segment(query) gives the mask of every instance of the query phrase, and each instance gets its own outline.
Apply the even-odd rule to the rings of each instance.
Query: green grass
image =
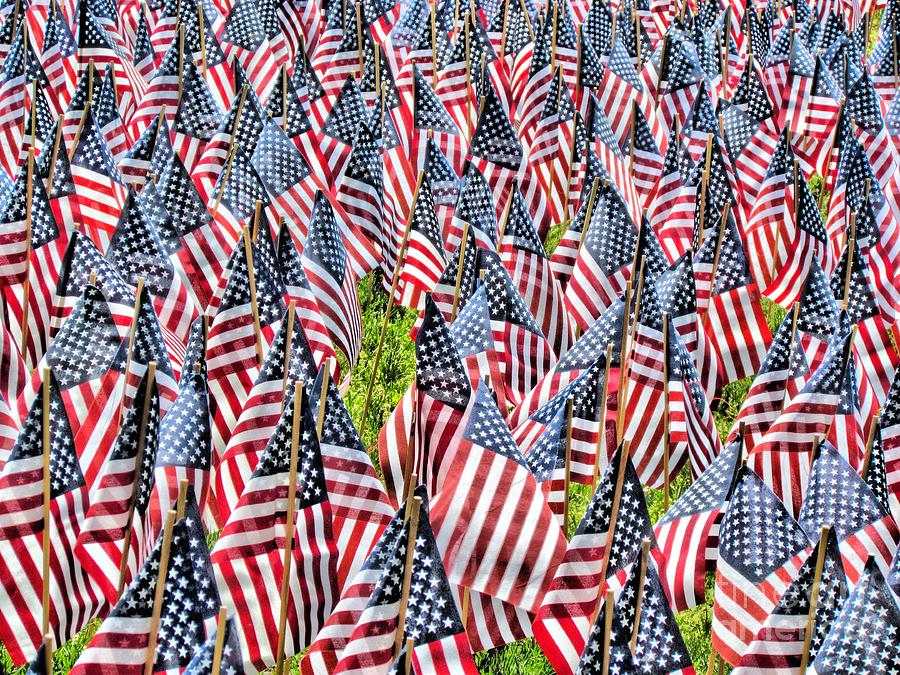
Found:
[[[408,335],[415,321],[416,312],[395,306],[392,310],[372,395],[368,421],[363,437],[377,467],[377,442],[378,432],[412,381],[415,373],[414,344]],[[363,348],[345,399],[355,423],[359,428],[367,388],[374,371],[375,353],[384,321],[387,296],[380,288],[380,277],[374,281],[369,277],[360,282],[359,290],[363,322]],[[540,675],[553,673],[552,669],[533,639],[528,639],[476,655],[476,665],[484,675]],[[676,618],[698,672],[705,672],[710,650],[710,631],[713,581],[711,575],[707,579],[707,603],[701,606],[679,614]],[[722,438],[729,431],[750,385],[751,377],[725,386],[714,412],[716,427]],[[96,621],[54,653],[54,673],[67,673],[100,625]],[[586,509],[591,495],[589,486],[573,485],[570,491],[570,508],[569,537],[573,533]],[[664,512],[662,491],[647,489],[645,493],[651,518],[655,523]],[[770,327],[777,328],[785,314],[783,309],[764,299],[763,309]],[[690,472],[685,470],[671,484],[671,502],[675,501],[690,486]],[[552,250],[565,230],[565,224],[551,229],[546,238],[548,250]],[[0,650],[0,665],[6,672],[17,675],[24,673],[24,668],[14,669],[5,650]],[[299,672],[300,655],[291,660],[291,672]],[[218,532],[208,534],[208,544],[212,547],[218,537]]]

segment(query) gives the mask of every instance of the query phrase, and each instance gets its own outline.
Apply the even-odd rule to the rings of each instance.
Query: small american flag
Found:
[[[298,653],[310,644],[330,614],[338,595],[336,574],[337,552],[332,530],[332,515],[313,416],[303,391],[297,401],[291,388],[278,424],[213,549],[211,557],[223,604],[234,612],[246,669],[261,670],[275,664],[281,603],[271,597],[272,584],[280,584],[284,572],[286,516],[291,453],[294,408],[299,405],[299,450],[297,470],[297,507],[291,563],[298,574],[292,575],[287,595],[288,609],[284,648],[287,658]]]
[[[887,638],[888,634],[900,624],[900,612],[896,601],[876,564],[869,564],[866,569],[865,574],[844,604],[840,613],[834,621],[818,650],[809,672],[819,674],[847,672],[862,662],[871,672],[886,673],[896,667],[900,654],[897,643]]]
[[[807,536],[779,499],[754,472],[742,467],[722,521],[719,533],[719,547],[712,624],[712,646],[727,663],[737,664],[777,603],[796,576],[810,546]]]
[[[202,645],[195,650],[190,661],[183,671],[183,675],[217,675],[221,673],[228,675],[236,675],[242,671],[244,666],[236,629],[234,625],[234,620],[231,616],[226,621],[224,626],[215,630]],[[218,630],[226,630],[223,640],[220,667],[218,671],[213,671],[213,665],[218,637]]]
[[[798,572],[797,577],[787,589],[746,651],[734,672],[738,675],[749,675],[753,673],[779,673],[800,668],[811,607],[815,601],[813,630],[809,642],[808,663],[812,663],[843,605],[848,593],[845,575],[835,535],[831,530],[822,552],[822,540],[817,544]],[[816,563],[820,555],[824,557],[821,573],[816,586]]]
[[[265,97],[273,85],[280,65],[273,52],[272,44],[268,40],[256,3],[251,0],[237,0],[230,9],[218,37],[221,42],[223,51],[238,62],[246,72],[258,96]]]

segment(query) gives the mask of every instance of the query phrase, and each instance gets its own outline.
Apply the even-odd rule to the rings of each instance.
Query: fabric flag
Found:
[[[192,497],[188,497],[182,519],[160,536],[145,562],[79,657],[71,672],[81,674],[112,671],[136,675],[145,672],[157,583],[164,583],[152,673],[181,672],[191,661],[194,651],[202,646],[213,632],[220,603],[199,511]],[[170,540],[165,578],[159,579],[165,538]]]
[[[335,539],[338,550],[338,585],[342,590],[356,576],[393,516],[393,511],[370,458],[355,428],[349,412],[332,378],[324,386],[323,379],[329,376],[328,368],[322,368],[311,387],[310,406],[323,416],[322,434],[319,439],[326,485],[333,511]]]
[[[797,577],[785,592],[746,651],[734,672],[738,675],[749,675],[753,673],[779,673],[789,669],[791,673],[800,668],[810,614],[813,610],[813,628],[810,638],[807,664],[813,662],[824,640],[840,611],[848,594],[845,576],[833,529],[825,541],[824,551],[821,538],[799,571]],[[816,579],[816,563],[821,556],[823,561],[820,576]]]
[[[42,532],[43,464],[42,430],[43,426],[44,389],[38,391],[0,475],[0,494],[3,498],[0,513],[0,580],[0,637],[14,664],[21,665],[32,659],[42,640],[42,544],[44,536],[51,536],[50,625],[56,644],[62,644],[79,632],[103,606],[103,600],[73,553],[77,536],[88,508],[88,492],[76,452],[72,433],[56,378],[51,371],[48,383],[48,400],[50,439],[50,532]]]
[[[219,673],[239,673],[243,668],[243,660],[233,618],[228,618],[224,626],[225,634],[223,640]],[[218,638],[218,631],[222,628],[217,628],[199,648],[195,649],[190,661],[183,671],[183,675],[217,675],[213,670],[213,666]]]
[[[413,671],[425,675],[451,672],[469,675],[477,673],[471,649],[441,559],[430,524],[427,503],[423,502],[416,524],[411,520],[401,533],[390,555],[388,563],[378,576],[332,673],[375,673],[388,671],[395,658],[394,643],[405,644],[408,639],[413,640],[413,652],[406,657],[411,658]],[[404,577],[407,561],[412,562],[411,577],[405,610],[401,606],[405,584],[395,583]],[[396,640],[402,610],[406,612],[401,639]],[[415,543],[410,541],[415,526]],[[413,551],[407,551],[412,542]]]
[[[423,174],[410,217],[406,251],[398,279],[399,283],[396,302],[402,306],[422,310],[425,305],[426,295],[433,290],[440,279],[441,274],[448,264],[445,255],[445,250],[429,178]]]
[[[651,539],[655,557],[658,553],[642,488],[628,454],[620,447],[601,478],[574,536],[538,611],[533,628],[536,640],[557,673],[574,673],[589,638],[592,617],[608,587],[621,589],[624,579],[618,578],[640,554],[643,539]],[[614,521],[613,510],[614,494],[621,484],[621,494]]]
[[[220,32],[217,36],[226,55],[236,60],[246,72],[258,96],[265,99],[274,83],[279,65],[272,51],[272,46],[268,39],[256,4],[250,0],[237,0],[231,7]]]
[[[276,428],[212,552],[211,558],[224,605],[234,612],[246,669],[263,669],[275,663],[281,602],[273,600],[272,588],[280,588],[284,574],[286,516],[290,477],[294,476],[290,461],[296,456],[297,503],[290,561],[297,573],[290,575],[287,597],[288,607],[284,649],[288,658],[309,645],[331,612],[338,595],[336,572],[337,553],[332,530],[332,516],[313,416],[303,391],[298,400],[291,390]],[[294,449],[293,442],[299,442],[299,448]]]
[[[220,524],[228,520],[279,422],[289,392],[297,381],[308,387],[315,381],[316,366],[303,332],[298,325],[291,323],[289,309],[277,331],[258,374],[249,391],[227,444],[219,455],[213,483],[214,509]]]
[[[781,597],[796,577],[810,543],[802,528],[791,516],[779,499],[750,468],[742,468],[721,524],[719,535],[719,548],[713,609],[712,646],[727,663],[736,665]]]
[[[811,539],[816,531],[829,524],[836,534],[848,580],[852,586],[858,582],[869,560],[873,560],[886,575],[900,540],[900,533],[889,511],[885,509],[871,489],[834,446],[827,442],[820,445],[810,471],[808,488],[798,521]]]
[[[628,578],[614,606],[607,607],[605,601],[597,616],[576,671],[581,675],[595,675],[603,672],[602,663],[606,659],[610,672],[651,672],[669,675],[693,675],[694,667],[662,585],[655,563],[649,558],[643,566],[639,561],[633,564]],[[605,625],[608,611],[613,611],[609,654],[603,654]]]
[[[654,531],[666,563],[662,579],[674,610],[683,611],[703,603],[706,595],[705,586],[705,572],[714,566],[718,555],[718,536],[722,516],[730,499],[742,461],[743,450],[741,439],[727,445],[709,467],[659,520]]]
[[[815,661],[811,663],[810,673],[823,674],[853,670],[860,662],[873,672],[889,672],[900,659],[897,643],[885,637],[900,628],[900,609],[876,564],[867,566],[865,574],[847,600],[818,649]]]
[[[94,482],[90,505],[79,533],[75,554],[109,603],[113,605],[119,597],[121,585],[135,578],[151,551],[160,531],[160,522],[154,522],[150,509],[151,497],[155,483],[155,473],[159,436],[159,395],[154,381],[145,375],[132,405],[122,418],[122,428],[106,458],[98,458],[102,468]]]
[[[432,511],[436,540],[451,582],[531,611],[537,609],[544,591],[565,551],[565,539],[544,499],[544,495],[517,447],[485,384],[481,381],[463,424],[462,441],[454,455],[447,458],[450,468],[433,501]]]

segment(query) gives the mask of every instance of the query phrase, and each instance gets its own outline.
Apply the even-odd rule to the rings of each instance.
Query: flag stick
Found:
[[[293,555],[294,523],[295,517],[297,484],[296,486],[303,389],[301,382],[296,382],[294,386],[293,414],[290,453],[290,461],[287,498],[287,509],[285,527],[285,546],[283,560],[283,571],[280,588],[280,609],[278,629],[278,638],[275,673],[279,675],[283,674],[285,656],[284,652],[288,609],[288,597],[290,585]]]
[[[769,272],[770,276],[769,282],[773,281],[779,257],[779,252],[783,226],[781,221],[778,221],[776,233],[775,243],[773,249],[773,256]],[[785,127],[786,149],[791,150],[791,132],[789,127]],[[794,200],[796,201],[797,197],[796,188],[796,180],[795,182]]]
[[[388,295],[384,318],[371,369],[360,423],[359,434],[361,439],[365,431],[374,385],[379,369],[382,352],[390,318],[390,313],[393,307],[395,294],[399,280],[400,272],[406,251],[417,199],[425,172],[420,171],[411,203],[412,204],[392,276],[391,287]]]
[[[128,517],[126,523],[121,552],[117,596],[120,597],[125,587],[129,556],[133,531],[133,525],[143,460],[152,395],[151,392],[155,381],[156,361],[151,361],[148,365],[146,373],[146,387],[138,439],[137,454],[135,458],[134,471]]]
[[[186,504],[187,492],[191,482],[186,478],[182,478],[179,482],[179,487],[178,496],[176,504],[176,519],[181,520],[184,516]]]
[[[634,174],[634,161],[636,138],[636,129],[638,109],[636,99],[632,104],[631,121],[631,135],[629,147],[629,176],[633,178]]]
[[[623,441],[620,447],[620,463],[617,471],[610,517],[610,523],[606,538],[601,566],[599,582],[599,588],[602,589],[606,582],[610,556],[621,503],[625,472],[630,450],[628,441]],[[590,622],[593,623],[599,611],[602,595],[600,593]]]
[[[842,97],[838,112],[837,123],[836,121],[834,136],[832,140],[831,146],[826,157],[825,173],[820,190],[817,205],[820,211],[824,204],[825,196],[829,181],[829,177],[831,172],[831,168],[832,158],[836,149],[844,112],[844,97]],[[788,130],[786,133],[790,133]]]
[[[792,318],[791,337],[789,345],[788,357],[789,371],[790,374],[790,365],[796,342],[797,326],[800,305],[799,301],[794,303],[792,311]],[[787,401],[787,391],[785,388],[782,392],[782,398],[780,408],[782,412]]]
[[[508,227],[508,222],[510,217],[512,204],[512,196],[518,186],[518,179],[514,178],[512,182],[512,186],[510,190],[510,196],[505,207],[503,220],[501,220],[497,243],[497,252],[500,252],[505,234]],[[464,226],[464,231],[461,246],[464,246],[469,225],[467,221]],[[460,261],[460,269],[463,267]]]
[[[177,513],[173,510],[169,510],[166,517],[156,585],[148,637],[148,644],[146,650],[143,675],[152,675],[156,658],[156,651],[158,640],[158,634],[166,583],[174,526]]]
[[[44,367],[43,371],[42,394],[42,453],[43,457],[42,506],[43,515],[42,546],[42,633],[46,634],[49,630],[50,620],[50,540],[51,516],[50,512],[51,496],[51,443],[50,420],[50,383],[51,371],[49,367]]]
[[[431,40],[432,76],[432,86],[436,88],[438,79],[437,53],[436,38],[437,32],[435,11],[436,13],[436,2],[433,1],[429,3],[430,7],[430,18]]]
[[[406,658],[404,664],[404,675],[412,675],[412,656],[414,648],[414,638],[406,638]],[[398,631],[400,630],[398,626]]]
[[[262,204],[261,200],[256,200],[253,219],[252,223],[251,240],[254,245],[256,245],[258,240],[259,229],[261,225],[261,214]]]
[[[663,405],[663,473],[664,482],[663,493],[663,508],[668,511],[670,500],[669,494],[670,490],[670,414],[669,367],[669,313],[664,313],[663,318]]]
[[[86,123],[87,117],[92,108],[91,97],[91,85],[89,85],[88,100],[84,109],[75,135],[71,146],[69,149],[69,159],[71,161],[75,153]],[[90,72],[92,75],[93,69],[92,66]],[[91,67],[94,62],[91,60]]]
[[[657,76],[656,89],[654,93],[654,107],[658,106],[659,97],[662,89],[665,64],[665,62],[669,36],[667,32],[663,37],[662,44],[660,50],[660,59],[658,75]]]
[[[550,60],[550,66],[551,72],[555,71],[557,55],[558,15],[558,1],[553,4],[552,23],[551,49]]]
[[[231,171],[234,158],[238,145],[235,140],[232,140],[226,158],[225,164],[219,185],[219,189],[216,195],[212,211],[212,218],[216,218],[221,201],[230,176]]]
[[[722,70],[723,78],[722,90],[724,97],[728,98],[729,74],[730,38],[731,34],[732,12],[730,5],[725,8],[723,33],[724,39],[724,62]],[[750,57],[752,59],[752,52]]]
[[[875,438],[877,432],[882,410],[880,408],[875,415],[871,425],[869,435],[867,440],[865,453],[860,474],[863,478],[865,480],[870,467]]]
[[[599,176],[594,178],[587,207],[585,213],[585,218],[580,235],[579,246],[579,252],[585,239],[591,220],[599,185],[600,178]]]
[[[467,239],[470,228],[469,222],[465,222],[459,249],[459,256],[454,290],[454,294],[450,321],[452,322],[456,317],[458,312],[461,286],[464,270],[464,265]]]
[[[711,162],[713,134],[708,132],[705,160],[705,167],[701,182],[699,224],[692,250],[696,253],[702,242],[705,225],[705,217],[707,193]]]
[[[628,347],[624,356],[620,359],[621,363],[620,368],[624,369],[628,371],[630,367],[641,303],[644,280],[644,274],[645,256],[642,256],[640,271],[638,278],[637,289],[635,293],[635,300],[634,321],[630,327],[630,335],[628,341]],[[619,392],[619,407],[617,410],[617,439],[620,443],[624,432],[625,414],[625,409],[628,397],[629,379],[620,373],[620,378],[623,382],[622,387]]]
[[[412,565],[414,561],[415,545],[419,519],[419,513],[423,498],[415,496],[409,506],[408,510],[409,516],[409,527],[406,550],[406,555],[399,610],[394,649],[395,658],[400,654],[405,632],[405,622],[408,605],[411,582]],[[412,653],[407,652],[407,663],[411,659]]]
[[[595,451],[592,484],[592,491],[596,489],[600,471],[600,464],[602,452],[605,448],[606,444],[606,425],[608,388],[613,345],[608,343],[607,347],[604,368],[604,374],[601,389],[600,397],[601,405],[598,426],[598,436]]]
[[[630,308],[632,289],[632,280],[627,281],[624,300],[623,323],[621,340],[620,345],[620,356],[619,379],[617,391],[616,432],[616,442],[620,444],[622,435],[623,417],[623,403],[622,396],[625,384],[628,340],[630,316]]]
[[[570,396],[567,401],[566,408],[566,426],[565,449],[564,480],[564,485],[563,489],[564,495],[563,528],[563,534],[567,537],[567,532],[569,517],[569,501],[568,497],[571,479],[571,465],[572,443],[573,421],[574,399]]]
[[[21,328],[22,338],[21,342],[23,358],[27,358],[29,338],[29,317],[31,284],[30,282],[32,244],[32,226],[34,158],[34,130],[32,130],[30,147],[28,153],[26,183],[26,239],[25,262],[25,275],[23,285],[23,295]],[[34,120],[34,105],[32,105],[32,120]]]
[[[602,675],[609,675],[610,669],[610,658],[611,638],[615,600],[615,592],[611,589],[607,589],[605,596],[605,600],[606,610],[604,618],[603,646],[602,655]],[[599,599],[603,599],[603,594]]]
[[[225,606],[221,606],[219,612],[217,619],[216,636],[211,673],[211,675],[220,675],[222,658],[224,647],[225,634],[227,627],[227,610]]]
[[[51,156],[45,188],[49,194],[52,185],[62,137],[62,117],[58,118],[55,136]]]
[[[356,31],[358,60],[358,69],[359,73],[358,78],[361,80],[364,74],[364,62],[363,41],[361,9],[361,3],[357,3],[355,8],[356,16]]]
[[[508,23],[510,0],[505,0],[503,7],[504,12],[503,17],[499,48],[499,57],[502,61],[506,56],[505,51],[505,46],[508,27]],[[468,43],[467,45],[467,53],[468,51]]]
[[[638,582],[635,612],[632,629],[631,644],[631,649],[633,653],[636,648],[639,632],[642,609],[644,590],[647,569],[649,561],[650,544],[650,540],[645,538],[642,543],[642,548],[638,572]]]
[[[710,288],[708,301],[702,319],[702,325],[705,326],[709,315],[712,298],[714,294],[715,282],[720,261],[721,250],[730,209],[730,202],[726,202],[723,208],[723,212],[717,237],[710,277]]]
[[[288,307],[286,332],[285,337],[285,352],[283,366],[282,391],[282,409],[283,409],[289,377],[289,371],[292,352],[293,333],[295,324],[296,304],[296,300],[291,300]]]
[[[116,425],[116,429],[121,428],[122,418],[124,413],[128,379],[130,369],[141,306],[141,299],[145,281],[143,277],[139,277],[137,286],[132,319],[129,330],[129,341],[124,374],[122,396],[119,406]]]
[[[198,18],[199,34],[201,50],[201,59],[202,73],[205,80],[208,72],[208,65],[205,34],[205,23],[203,3],[198,1],[197,6]]]
[[[179,74],[177,87],[177,96],[180,103],[183,92],[183,76],[184,70],[183,66],[184,62],[184,24],[179,22],[178,29],[178,43],[179,47],[178,56],[178,66]],[[193,61],[193,54],[192,56],[192,63]]]
[[[242,228],[245,253],[247,264],[249,287],[251,303],[251,310],[253,318],[257,361],[257,365],[261,366],[263,362],[263,351],[261,329],[255,280],[254,261],[252,248],[248,227]]]
[[[804,636],[803,649],[801,653],[800,675],[805,675],[808,666],[812,636],[815,626],[817,606],[823,572],[828,539],[830,534],[830,526],[826,525],[821,528],[814,577],[809,605],[806,628]]]
[[[322,380],[319,399],[319,407],[317,413],[317,423],[316,425],[317,437],[320,441],[323,434],[326,410],[327,406],[327,398],[329,385],[332,375],[331,357],[325,359],[323,366],[324,374]]]
[[[54,637],[52,633],[48,632],[44,634],[44,646],[45,650],[44,655],[44,671],[47,675],[51,675],[53,671],[52,667],[53,661],[53,653]]]
[[[707,671],[707,675],[714,675],[716,667],[717,655],[715,648],[711,647],[711,650],[708,665]]]
[[[856,245],[856,214],[851,212],[850,219],[850,233],[847,249],[847,258],[842,299],[843,308],[846,310],[849,304],[853,265],[853,258]]]

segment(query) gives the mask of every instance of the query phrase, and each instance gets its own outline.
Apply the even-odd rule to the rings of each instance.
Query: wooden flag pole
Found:
[[[329,385],[332,375],[332,362],[329,356],[323,364],[324,375],[322,379],[322,384],[320,389],[319,404],[317,415],[316,432],[317,430],[317,437],[321,442],[324,428],[325,416],[327,408],[327,400]]]
[[[882,411],[879,409],[873,419],[866,445],[866,447],[860,474],[865,481],[871,462],[875,439]]]
[[[50,511],[51,499],[51,444],[50,421],[50,384],[51,370],[48,366],[43,368],[42,396],[42,452],[43,460],[42,503],[43,520],[42,541],[42,633],[47,634],[50,627],[50,561],[51,551],[50,543],[51,515]]]
[[[212,661],[211,675],[220,675],[221,671],[221,667],[222,657],[224,649],[225,633],[227,629],[227,610],[225,606],[221,606],[218,614],[216,628],[216,641],[214,646],[213,663]]]
[[[461,621],[463,628],[466,628],[470,604],[470,598],[471,590],[469,586],[462,587],[461,607],[460,611],[461,615]]]
[[[626,368],[629,330],[631,297],[632,291],[632,280],[627,281],[624,300],[623,323],[621,340],[620,345],[620,356],[619,377],[617,393],[616,443],[621,443],[622,430],[623,400],[622,394],[625,386]]]
[[[53,663],[54,643],[54,638],[53,633],[47,631],[44,635],[44,671],[47,675],[51,675],[53,671],[52,667]]]
[[[453,302],[451,310],[451,323],[456,317],[458,312],[461,286],[464,270],[464,265],[466,250],[466,244],[470,227],[470,222],[465,222],[459,249],[459,258],[457,268],[457,273],[455,282]]]
[[[557,52],[558,18],[558,2],[555,2],[553,6],[552,21],[551,49],[550,60],[550,66],[551,72],[555,71],[556,67]]]
[[[615,594],[612,589],[608,589],[605,594],[605,598],[606,611],[604,617],[603,647],[602,654],[602,675],[609,675],[610,671],[610,654],[614,607],[615,603]],[[602,594],[599,600],[603,600],[604,596]],[[598,609],[601,603],[598,600]]]
[[[287,323],[285,337],[285,352],[283,365],[282,390],[282,411],[283,409],[289,377],[290,362],[292,355],[292,347],[296,310],[296,300],[291,300],[288,307],[287,316]]]
[[[356,34],[357,42],[358,64],[358,77],[361,81],[364,75],[364,69],[365,63],[363,45],[363,39],[361,7],[361,3],[357,3],[355,9],[356,17]]]
[[[121,428],[122,418],[124,414],[128,375],[130,371],[131,363],[133,355],[134,346],[141,306],[141,299],[145,281],[144,277],[140,277],[137,284],[135,300],[133,310],[132,321],[129,328],[129,340],[125,366],[125,374],[123,381],[122,395],[117,416],[116,429]]]
[[[412,675],[412,656],[414,648],[414,638],[407,638],[405,642],[406,650],[406,658],[404,662],[404,675]]]
[[[369,380],[363,406],[363,412],[360,422],[359,433],[361,439],[365,431],[372,395],[379,368],[382,353],[390,318],[390,313],[393,307],[395,294],[399,280],[400,273],[407,248],[416,203],[424,175],[424,171],[420,171],[411,203],[412,204],[392,276],[390,291],[388,295],[384,318],[375,353],[372,368],[369,374]]]
[[[848,308],[849,304],[853,266],[853,260],[856,243],[856,214],[851,212],[850,219],[850,229],[847,250],[847,258],[842,298],[842,305],[845,310]]]
[[[257,245],[259,230],[262,223],[262,204],[261,200],[256,200],[254,210],[254,214],[252,222],[251,240],[254,245]]]
[[[638,110],[637,100],[632,102],[631,123],[631,135],[629,147],[629,176],[633,178],[634,174],[634,162],[636,138],[636,129]]]
[[[34,130],[31,132],[31,144],[28,152],[26,181],[26,230],[25,273],[23,285],[23,295],[21,329],[22,338],[21,343],[23,358],[27,358],[29,342],[29,325],[30,295],[31,289],[30,280],[32,247],[33,195],[34,160]],[[34,114],[32,110],[32,120],[34,120]]]
[[[510,192],[510,196],[504,209],[504,215],[500,223],[500,229],[498,233],[497,246],[497,253],[500,253],[506,231],[508,227],[508,222],[510,217],[512,205],[512,195],[518,187],[518,179],[513,177],[512,186]],[[469,225],[467,221],[464,225],[464,232],[461,246],[464,245]],[[462,267],[461,262],[459,267]]]
[[[174,526],[177,513],[173,510],[169,510],[166,517],[156,585],[152,611],[144,665],[143,675],[153,675],[156,656],[156,651],[158,640],[158,635],[164,597]]]
[[[770,283],[774,278],[779,257],[778,250],[780,247],[783,226],[780,220],[777,225],[775,243],[773,250],[773,256],[769,272],[770,276]],[[791,132],[789,127],[786,127],[785,132],[787,150],[791,150]],[[795,173],[794,180],[794,201],[797,202],[797,177]]]
[[[133,525],[146,440],[152,393],[155,381],[155,373],[157,365],[156,361],[151,361],[148,365],[146,373],[146,387],[139,431],[137,453],[135,458],[134,473],[128,515],[124,532],[118,580],[117,597],[121,597],[125,585],[128,567],[128,561],[133,531]]]
[[[635,299],[634,321],[630,327],[630,334],[628,338],[628,346],[620,360],[620,379],[622,386],[619,392],[619,406],[617,410],[617,441],[621,443],[624,432],[625,418],[625,409],[628,398],[629,380],[626,375],[630,367],[641,303],[644,278],[645,255],[642,257]]]
[[[258,305],[255,279],[254,262],[252,247],[248,227],[242,228],[245,254],[247,265],[250,297],[255,339],[257,365],[261,366],[263,362],[263,352],[261,328]]]
[[[705,166],[701,181],[699,224],[695,239],[693,243],[693,250],[695,254],[702,242],[703,233],[705,226],[705,216],[708,184],[711,167],[711,161],[713,134],[708,132],[705,160]]]
[[[436,37],[437,33],[436,18],[436,4],[435,0],[429,1],[430,11],[431,44],[432,70],[432,86],[436,89],[438,80],[437,52]]]
[[[660,52],[660,57],[659,70],[657,76],[656,89],[654,93],[654,107],[657,107],[663,83],[665,61],[667,54],[667,49],[669,36],[667,32],[663,37]]]
[[[405,631],[405,622],[408,605],[411,582],[412,566],[413,565],[419,518],[419,514],[423,498],[416,496],[408,504],[409,521],[404,572],[399,609],[398,623],[396,631],[394,650],[394,658],[398,657],[402,648]],[[411,653],[407,652],[407,661],[411,660]]]
[[[663,509],[668,510],[670,502],[669,492],[670,488],[670,414],[669,367],[669,313],[664,313],[663,318],[663,403],[663,476],[664,480],[663,493]]]
[[[631,651],[635,652],[639,633],[640,623],[642,611],[643,599],[645,582],[648,564],[649,564],[650,540],[645,538],[642,543],[642,547],[638,573],[638,582],[635,612],[632,629],[631,644]]]
[[[225,164],[221,175],[221,181],[214,202],[212,213],[212,219],[216,218],[221,201],[230,176],[234,158],[238,145],[235,140],[232,140],[226,158]]]
[[[715,282],[720,261],[721,250],[723,242],[725,230],[727,226],[730,207],[730,202],[726,202],[723,208],[723,212],[717,237],[710,277],[710,287],[709,300],[703,314],[701,324],[705,327],[708,319],[712,297],[713,297],[715,286]]]
[[[62,136],[63,119],[61,115],[57,121],[57,125],[51,156],[45,188],[49,195],[53,182],[53,180],[57,161],[61,144]]]
[[[595,451],[592,484],[592,493],[596,488],[599,479],[600,469],[601,454],[606,445],[606,430],[607,404],[608,388],[613,345],[608,343],[607,347],[604,368],[604,373],[600,396],[601,404],[598,426],[598,436]]]
[[[202,1],[197,3],[199,34],[201,49],[201,60],[202,74],[205,80],[208,73],[208,64],[205,34],[205,21],[203,3]]]
[[[179,487],[178,496],[176,504],[176,520],[180,520],[184,517],[187,497],[187,492],[190,486],[190,481],[186,478],[184,478],[179,481]]]
[[[797,325],[800,305],[799,300],[793,304],[792,315],[791,338],[789,344],[788,359],[789,373],[790,371],[790,365],[796,341]],[[787,401],[787,392],[785,388],[782,393],[780,408],[782,412]]]
[[[287,509],[285,527],[285,546],[283,560],[283,572],[280,587],[280,607],[275,675],[282,675],[284,670],[286,630],[288,609],[288,597],[290,585],[293,556],[294,524],[296,508],[297,478],[297,472],[303,391],[301,382],[296,382],[294,386],[293,414],[290,453],[290,460],[287,499]]]
[[[812,635],[815,628],[815,623],[817,607],[827,549],[827,545],[831,529],[828,524],[821,528],[813,582],[808,612],[799,672],[801,675],[805,675],[808,666]]]
[[[599,176],[594,178],[587,207],[585,213],[585,218],[580,237],[578,250],[580,251],[586,237],[588,231],[592,216],[600,180]]]
[[[623,441],[620,447],[620,463],[617,471],[610,517],[610,524],[607,533],[601,566],[601,571],[599,581],[599,587],[601,590],[606,583],[611,549],[614,539],[615,530],[619,513],[625,473],[629,454],[629,441]],[[599,612],[603,596],[599,593],[597,603],[591,617],[591,625]]]
[[[564,495],[563,527],[562,528],[564,536],[568,538],[569,508],[569,491],[571,479],[571,465],[572,443],[574,400],[571,396],[567,399],[566,410],[566,425],[565,448],[564,481],[564,485],[563,489]]]

